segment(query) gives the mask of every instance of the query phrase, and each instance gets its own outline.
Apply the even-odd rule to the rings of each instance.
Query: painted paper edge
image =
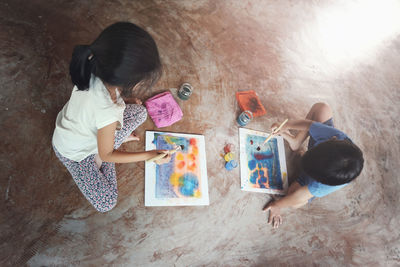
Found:
[[[240,164],[240,168],[241,190],[244,191],[261,193],[274,194],[285,195],[287,191],[288,183],[285,152],[283,138],[280,136],[276,136],[278,148],[278,152],[280,164],[282,178],[283,188],[282,190],[276,189],[268,189],[254,188],[246,187],[243,180],[247,180],[246,173],[243,171],[242,164],[246,163],[245,144],[245,140],[242,140],[246,134],[252,134],[267,137],[271,134],[264,132],[258,131],[245,128],[239,128],[239,142]],[[284,178],[283,172],[283,168],[286,174]],[[246,177],[245,179],[242,177]]]
[[[201,170],[202,180],[201,180],[203,191],[203,197],[200,199],[180,199],[178,198],[173,200],[169,199],[156,199],[151,197],[155,195],[155,169],[153,165],[157,164],[153,162],[145,162],[145,206],[149,207],[154,206],[205,206],[209,205],[208,180],[206,159],[205,139],[203,135],[195,134],[188,134],[168,132],[154,131],[146,131],[145,149],[146,151],[156,149],[156,145],[151,142],[154,140],[154,134],[168,134],[173,135],[179,137],[193,137],[198,139],[202,145],[198,147],[201,149],[204,154],[204,159],[201,163],[202,167]],[[146,179],[146,173],[148,173],[151,172],[153,179]],[[204,174],[205,179],[202,178]],[[146,190],[147,187],[150,190]],[[153,194],[147,193],[149,192]]]

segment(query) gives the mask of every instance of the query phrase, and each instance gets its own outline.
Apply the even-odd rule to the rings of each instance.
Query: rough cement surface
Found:
[[[400,200],[399,195],[400,119],[400,36],[398,31],[393,31],[358,57],[346,41],[331,46],[344,53],[335,55],[321,48],[319,38],[326,29],[315,26],[330,19],[330,11],[346,9],[351,1],[183,1],[77,1],[1,0],[0,5],[0,124],[1,128],[0,189],[0,266],[28,265],[35,266],[69,265],[182,266],[261,266],[282,265],[309,266],[313,264],[324,266],[398,266],[400,262]],[[157,41],[164,66],[163,77],[145,97],[188,81],[195,87],[194,95],[186,102],[179,102],[184,112],[183,120],[162,130],[205,134],[210,200],[209,207],[174,207],[144,208],[144,163],[117,165],[119,196],[117,207],[105,214],[97,213],[81,194],[67,171],[57,159],[51,149],[51,138],[57,113],[68,99],[72,88],[68,74],[68,65],[74,44],[88,44],[109,24],[123,19],[145,27]],[[238,143],[238,130],[235,120],[239,110],[233,94],[240,89],[255,89],[269,113],[265,116],[255,119],[248,128],[267,131],[272,122],[304,117],[313,103],[323,100],[332,106],[336,126],[348,134],[363,150],[366,162],[362,175],[349,186],[298,210],[284,212],[284,224],[276,231],[266,224],[266,214],[260,211],[269,199],[267,195],[240,191],[239,169],[227,173],[219,155],[225,142]],[[137,131],[142,141],[123,145],[125,150],[142,150],[144,146],[144,130],[156,129],[150,119]],[[296,155],[287,150],[289,174],[293,176]]]

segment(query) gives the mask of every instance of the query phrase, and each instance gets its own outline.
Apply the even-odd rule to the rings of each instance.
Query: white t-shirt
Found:
[[[98,153],[97,142],[97,131],[102,128],[114,122],[119,121],[121,129],[123,125],[123,113],[126,105],[116,89],[117,97],[117,103],[113,102],[108,91],[100,79],[92,75],[90,82],[89,90],[81,91],[74,87],[70,98],[58,115],[56,121],[56,126],[52,140],[53,144],[60,154],[67,158],[78,162],[84,159],[89,155]]]

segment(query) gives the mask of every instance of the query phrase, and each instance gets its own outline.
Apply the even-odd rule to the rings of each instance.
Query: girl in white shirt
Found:
[[[74,87],[70,98],[58,115],[52,141],[55,154],[68,169],[80,190],[89,201],[98,211],[103,212],[111,210],[116,204],[118,194],[115,167],[115,163],[126,163],[147,160],[165,151],[159,150],[140,152],[125,152],[117,150],[122,143],[138,139],[133,131],[146,120],[147,116],[146,110],[139,100],[131,98],[132,91],[149,88],[157,81],[161,74],[161,65],[156,44],[151,36],[145,31],[132,23],[120,22],[107,27],[91,45],[81,45],[75,47],[70,64],[70,74]],[[168,154],[156,163],[160,164],[165,163],[171,159]]]

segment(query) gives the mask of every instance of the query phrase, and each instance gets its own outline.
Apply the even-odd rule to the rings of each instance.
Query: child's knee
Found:
[[[321,112],[331,110],[330,106],[328,106],[330,105],[324,102],[318,102],[314,104],[312,108],[313,109],[316,111],[320,111]]]
[[[319,103],[315,103],[312,108],[314,110],[313,115],[313,120],[316,121],[320,122],[324,122],[330,119],[330,117],[331,119],[333,114],[330,106],[326,103],[322,102],[317,102]]]

